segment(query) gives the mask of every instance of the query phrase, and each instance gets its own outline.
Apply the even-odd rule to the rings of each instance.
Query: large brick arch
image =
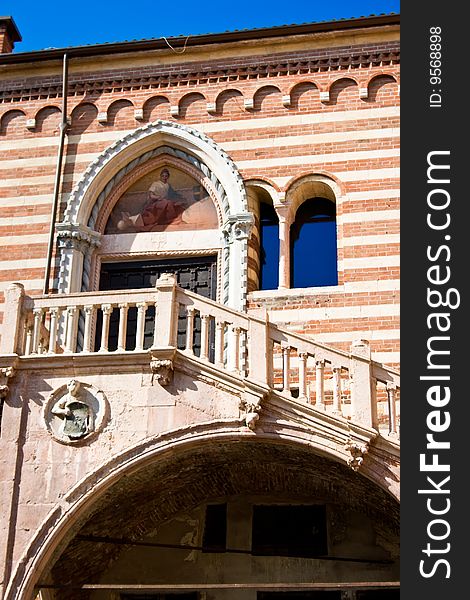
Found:
[[[87,550],[86,543],[77,536],[135,537],[136,530],[142,538],[151,528],[208,499],[246,494],[273,493],[299,502],[314,498],[341,504],[365,514],[397,536],[399,528],[399,504],[393,493],[384,489],[384,481],[394,476],[389,472],[387,478],[377,467],[384,459],[384,448],[372,449],[373,458],[365,462],[363,472],[355,472],[338,459],[336,452],[313,446],[311,431],[294,422],[279,435],[268,428],[254,432],[234,421],[221,420],[191,426],[146,440],[120,454],[96,469],[69,491],[35,533],[12,579],[4,600],[31,600],[35,585],[50,582],[55,570],[64,581],[77,575],[75,568],[89,579],[98,578],[103,564],[116,557],[106,544],[95,546],[93,552]]]

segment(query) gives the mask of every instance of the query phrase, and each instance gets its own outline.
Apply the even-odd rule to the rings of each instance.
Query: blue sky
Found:
[[[147,0],[81,0],[74,2],[50,0],[46,2],[27,0],[0,0],[0,16],[12,16],[24,40],[15,46],[15,52],[24,52],[52,47],[62,47],[140,39],[204,33],[214,33],[229,30],[319,21],[400,11],[400,2],[395,0],[357,0],[353,1],[333,0],[205,0],[170,0],[166,2]]]

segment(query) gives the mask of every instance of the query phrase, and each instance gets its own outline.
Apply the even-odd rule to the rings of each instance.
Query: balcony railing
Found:
[[[0,349],[1,354],[16,354],[22,357],[114,353],[130,355],[151,350],[175,348],[184,356],[190,356],[241,378],[247,378],[267,386],[278,393],[332,414],[381,431],[393,437],[398,437],[397,414],[400,379],[397,371],[372,360],[368,342],[361,340],[352,344],[349,353],[316,342],[302,335],[287,331],[269,322],[265,315],[261,316],[242,313],[178,287],[174,276],[165,274],[157,282],[155,288],[106,292],[91,292],[31,297],[25,296],[22,284],[12,284],[5,292],[5,318]],[[379,415],[378,405],[386,408]]]

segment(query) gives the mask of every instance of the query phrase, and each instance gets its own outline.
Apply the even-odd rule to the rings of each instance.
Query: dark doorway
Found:
[[[101,268],[99,289],[105,291],[131,289],[153,288],[160,275],[164,273],[174,273],[180,287],[210,299],[216,299],[216,256],[205,256],[194,258],[157,260],[151,261],[133,261],[122,263],[103,263]],[[137,308],[131,307],[128,312],[126,343],[126,350],[134,350],[136,339]],[[145,321],[144,350],[152,347],[155,316],[155,308],[151,306],[147,309]],[[114,309],[111,316],[108,344],[109,351],[117,350],[119,322],[119,309]],[[184,349],[186,341],[186,320],[184,312],[179,314],[177,344],[179,349]],[[194,352],[198,355],[200,348],[200,319],[196,316],[194,331]],[[96,331],[95,350],[99,349],[101,342],[101,332],[102,314],[98,310]]]
[[[252,547],[253,555],[262,556],[285,556],[308,557],[328,555],[326,528],[326,511],[324,505],[259,505],[253,507],[252,538]]]

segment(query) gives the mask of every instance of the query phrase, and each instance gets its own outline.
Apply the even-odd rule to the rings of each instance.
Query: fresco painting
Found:
[[[177,169],[164,166],[153,171],[133,184],[119,199],[110,216],[104,234],[133,233],[156,231],[169,231],[201,229],[213,229],[218,227],[217,213],[213,202],[204,187],[191,176]]]

